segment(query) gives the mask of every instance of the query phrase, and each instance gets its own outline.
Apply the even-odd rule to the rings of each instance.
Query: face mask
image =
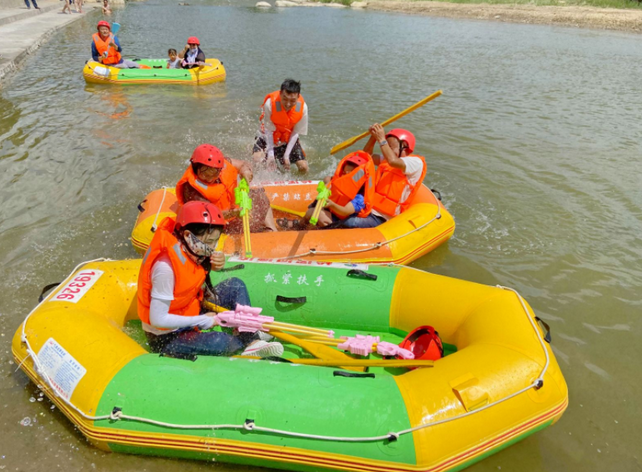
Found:
[[[200,240],[190,232],[191,233],[184,234],[184,239],[185,243],[189,249],[194,255],[203,259],[210,257],[216,251]]]

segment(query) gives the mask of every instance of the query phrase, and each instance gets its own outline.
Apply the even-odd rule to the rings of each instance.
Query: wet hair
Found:
[[[177,55],[175,54],[177,54],[177,50],[172,48],[171,47],[168,51],[168,55],[171,54]]]
[[[296,81],[293,79],[287,79],[282,83],[280,91],[285,91],[289,93],[295,93],[300,94],[301,87],[301,83]]]

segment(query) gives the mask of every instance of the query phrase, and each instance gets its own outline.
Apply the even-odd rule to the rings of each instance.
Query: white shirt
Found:
[[[405,157],[401,157],[405,164],[404,174],[406,175],[409,184],[404,189],[401,196],[400,204],[406,201],[411,192],[411,188],[415,186],[418,183],[422,173],[424,164],[420,158],[413,156],[407,156]],[[373,209],[372,213],[385,219],[388,220],[392,217],[381,213]],[[385,159],[382,155],[380,158],[382,163]],[[397,214],[399,214],[400,208],[399,206],[397,209]]]
[[[168,256],[162,254],[154,264],[152,268],[151,279],[152,286],[150,308],[150,324],[142,323],[144,330],[153,334],[158,335],[166,334],[181,328],[196,327],[203,329],[211,328],[214,324],[214,318],[206,315],[201,315],[190,317],[172,314],[169,313],[170,304],[174,297],[175,276]]]

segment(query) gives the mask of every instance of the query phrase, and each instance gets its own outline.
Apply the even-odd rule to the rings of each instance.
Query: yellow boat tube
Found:
[[[568,388],[548,342],[548,328],[540,323],[527,303],[515,290],[476,284],[402,267],[294,261],[278,264],[268,261],[227,261],[232,273],[212,273],[213,282],[234,275],[247,281],[253,304],[278,321],[334,330],[340,335],[369,334],[396,344],[416,326],[432,325],[440,332],[447,354],[431,366],[414,369],[371,367],[368,373],[339,368],[235,358],[201,356],[194,359],[176,359],[149,353],[136,323],[136,283],[141,260],[96,261],[78,266],[66,280],[29,314],[13,338],[12,351],[17,363],[93,444],[103,450],[206,460],[301,471],[408,472],[459,470],[559,420],[568,405]],[[285,346],[288,357],[307,357],[293,345]],[[298,295],[296,304],[282,302]]]
[[[189,69],[166,69],[167,61],[163,59],[141,59],[135,61],[146,68],[134,69],[120,69],[93,61],[88,61],[83,68],[83,75],[87,83],[116,84],[151,84],[155,83],[168,84],[205,85],[224,81],[226,77],[226,71],[222,62],[217,59],[206,59],[206,65]]]

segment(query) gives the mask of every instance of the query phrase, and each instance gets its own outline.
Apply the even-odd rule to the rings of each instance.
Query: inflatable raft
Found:
[[[424,184],[414,197],[412,206],[403,213],[375,228],[363,229],[341,229],[281,230],[274,232],[252,233],[251,241],[252,256],[259,257],[350,262],[407,264],[431,251],[448,240],[454,234],[455,220],[434,194]],[[173,187],[152,191],[138,207],[140,212],[131,236],[132,244],[139,253],[143,254],[153,238],[153,231],[166,216],[175,216],[178,206]],[[263,184],[275,215],[304,216],[308,206],[316,198],[318,181],[289,181]],[[243,234],[222,236],[218,248],[228,254],[244,252]]]
[[[512,289],[491,287],[422,272],[412,268],[295,261],[285,264],[230,260],[223,271],[212,275],[213,283],[233,275],[247,281],[253,304],[279,321],[335,330],[338,335],[371,334],[396,343],[417,326],[432,325],[439,331],[447,353],[430,367],[414,368],[371,367],[368,372],[268,360],[200,356],[189,360],[164,357],[147,352],[144,342],[136,341],[142,331],[136,321],[136,282],[141,260],[91,262],[80,266],[28,315],[13,339],[12,351],[17,363],[92,443],[103,450],[215,461],[292,470],[385,471],[436,471],[461,469],[559,420],[568,404],[567,386],[549,344],[551,334],[540,324],[527,303]],[[302,362],[307,356],[295,345],[287,344],[285,357]]]
[[[135,61],[149,68],[137,69],[120,69],[112,67],[93,61],[89,61],[84,65],[83,75],[87,83],[134,84],[147,84],[151,83],[204,85],[224,81],[226,77],[226,71],[222,63],[217,59],[206,59],[206,66],[189,69],[166,69],[167,61],[163,59],[141,59]]]

